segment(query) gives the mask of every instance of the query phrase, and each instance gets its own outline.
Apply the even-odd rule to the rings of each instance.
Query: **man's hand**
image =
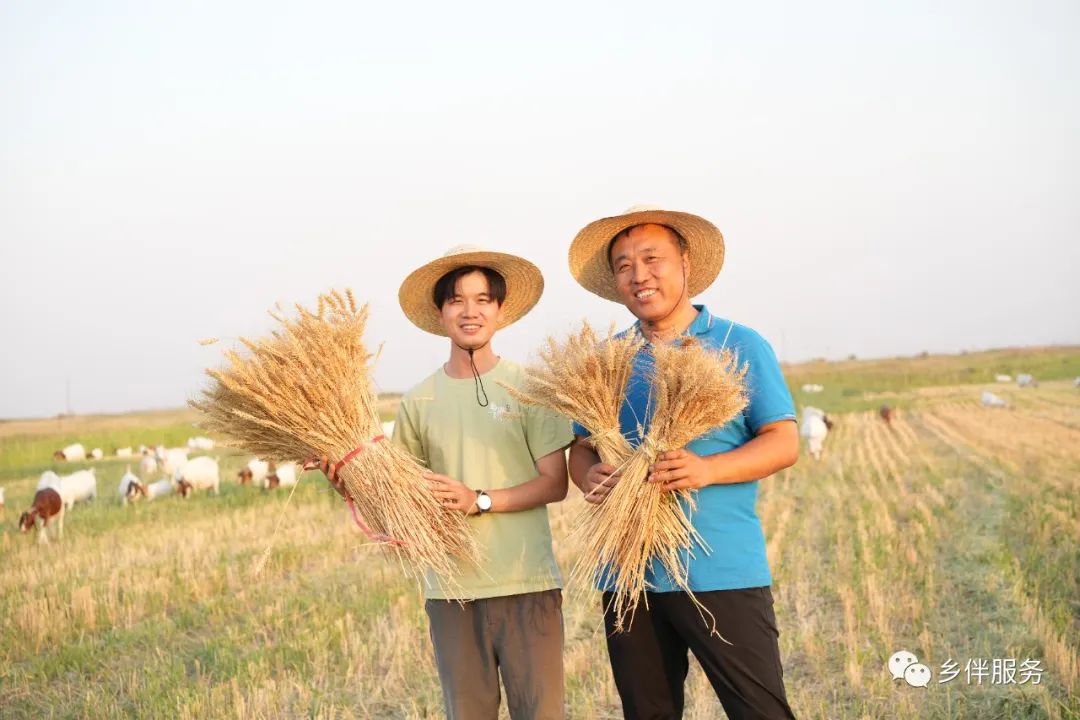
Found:
[[[318,469],[322,471],[327,477],[331,485],[342,497],[347,499],[346,489],[343,482],[336,477],[336,466],[330,462],[327,456],[323,456],[318,465]]]
[[[422,476],[427,480],[428,486],[434,495],[446,509],[459,511],[467,515],[475,514],[480,511],[477,505],[478,493],[468,487],[461,481],[429,471],[425,471]]]
[[[621,478],[621,473],[616,472],[616,468],[603,462],[592,465],[589,469],[582,488],[586,501],[596,505],[604,502],[611,491]]]
[[[650,467],[648,481],[660,484],[663,491],[670,491],[699,489],[715,482],[713,469],[708,460],[684,448],[662,453],[657,457],[657,461]]]

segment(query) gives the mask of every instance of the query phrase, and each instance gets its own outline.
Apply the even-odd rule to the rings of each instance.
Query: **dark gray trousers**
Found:
[[[499,675],[506,690],[508,709],[512,720],[561,720],[564,716],[563,643],[562,596],[560,589],[467,601],[427,600],[426,609],[448,720],[493,720],[497,718],[500,701]]]

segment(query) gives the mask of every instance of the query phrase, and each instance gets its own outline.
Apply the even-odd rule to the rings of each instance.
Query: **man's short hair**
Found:
[[[433,299],[436,306],[441,309],[443,305],[455,296],[457,283],[461,278],[474,272],[481,272],[487,280],[489,297],[500,306],[505,302],[507,289],[504,277],[496,271],[490,268],[478,266],[464,266],[451,271],[445,274],[436,282],[433,292]]]
[[[608,244],[606,251],[607,262],[611,271],[614,272],[612,253],[614,246],[618,240],[628,235],[631,230],[641,225],[634,225],[623,230],[614,236]],[[660,225],[670,231],[674,237],[681,255],[686,255],[688,251],[688,244],[685,238],[675,229],[666,225]]]

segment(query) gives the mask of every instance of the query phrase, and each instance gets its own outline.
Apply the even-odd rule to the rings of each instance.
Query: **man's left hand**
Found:
[[[662,453],[657,457],[657,461],[650,467],[649,482],[658,483],[663,491],[692,490],[708,486],[714,482],[712,468],[707,460],[684,448]]]

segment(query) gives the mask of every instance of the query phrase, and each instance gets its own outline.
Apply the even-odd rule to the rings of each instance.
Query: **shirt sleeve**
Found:
[[[526,441],[534,461],[551,453],[566,448],[574,439],[570,421],[565,417],[546,408],[533,406],[523,406]]]
[[[793,400],[776,356],[769,343],[754,331],[738,348],[738,362],[748,364],[746,380],[749,401],[743,413],[750,431],[755,434],[765,425],[782,420],[792,420],[796,418]]]
[[[398,406],[392,439],[395,444],[405,449],[424,465],[430,468],[430,465],[416,421],[415,410],[408,398],[403,398]]]

